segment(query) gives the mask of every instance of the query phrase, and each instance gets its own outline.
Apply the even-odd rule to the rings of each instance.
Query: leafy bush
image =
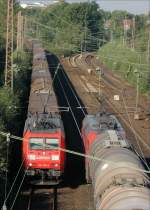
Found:
[[[25,98],[29,95],[27,93],[29,89],[30,81],[31,65],[31,60],[32,56],[31,55],[28,51],[20,50],[14,52],[14,71],[14,81],[15,81],[14,85],[14,89],[15,91],[18,95],[21,100],[22,100],[24,96]]]
[[[83,2],[85,3],[74,3],[70,4],[66,3],[60,3],[51,5],[45,9],[39,10],[38,8],[37,10],[33,9],[33,15],[31,18],[31,10],[26,10],[26,14],[29,16],[28,21],[29,34],[40,39],[44,44],[46,48],[56,54],[60,55],[65,54],[63,55],[68,55],[72,53],[79,52],[81,49],[81,43],[84,50],[85,46],[87,50],[92,51],[98,48],[98,43],[97,38],[103,38],[102,34],[104,30],[103,25],[103,12],[93,0],[91,3]],[[95,42],[93,47],[93,38]],[[84,39],[86,33],[86,41]]]
[[[0,131],[4,131],[9,132],[16,135],[22,135],[24,124],[26,112],[26,108],[27,104],[25,103],[28,97],[29,90],[30,84],[31,62],[31,55],[23,51],[16,52],[14,54],[14,90],[13,92],[9,89],[11,88],[1,87],[0,90]],[[18,170],[21,158],[20,153],[21,153],[20,142],[15,142],[15,144],[11,142],[9,149],[9,154],[10,156],[8,166],[8,173],[12,175],[7,177],[9,177],[9,182],[16,174],[16,170]],[[0,134],[0,191],[1,194],[0,199],[0,207],[1,207],[4,197],[4,185],[5,181],[6,161],[6,137],[2,137]],[[17,161],[14,162],[14,156],[17,157]]]
[[[4,137],[0,135],[0,152],[1,150],[0,155],[0,175],[5,169],[5,165],[6,151],[6,139]],[[0,131],[4,131],[5,130],[4,123],[1,118],[0,121]]]
[[[5,127],[9,130],[9,129],[13,129],[14,127],[14,122],[16,117],[17,119],[18,113],[17,108],[19,107],[19,103],[18,96],[13,94],[9,88],[0,88],[0,105],[1,109],[0,110],[0,114],[1,118],[4,123]]]
[[[122,46],[120,42],[119,41],[115,41],[107,44],[100,49],[99,48],[98,54],[102,62],[108,67],[114,71],[119,73],[119,74],[123,76],[123,78],[128,80],[131,84],[136,85],[137,77],[137,75],[133,72],[137,69],[140,75],[140,91],[143,93],[149,94],[150,90],[150,85],[149,87],[150,81],[150,72],[148,63],[146,63],[144,54],[143,56],[143,52],[140,53],[135,50],[134,51],[126,46]],[[143,65],[140,64],[145,64]]]

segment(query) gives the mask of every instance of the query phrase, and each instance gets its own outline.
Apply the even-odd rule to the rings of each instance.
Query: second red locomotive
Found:
[[[87,182],[92,183],[93,187],[95,210],[120,210],[122,209],[127,210],[139,209],[146,210],[150,210],[150,197],[149,182],[148,177],[140,160],[136,153],[133,150],[129,142],[126,138],[126,134],[123,128],[116,117],[107,113],[98,113],[95,115],[88,115],[84,118],[82,126],[82,133],[85,149],[86,154],[96,158],[89,159],[87,156],[86,160],[86,176]]]

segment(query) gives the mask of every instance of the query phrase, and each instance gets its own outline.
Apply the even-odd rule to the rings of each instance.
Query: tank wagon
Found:
[[[86,158],[85,162],[86,168],[86,176],[87,182],[92,182],[94,190],[94,199],[96,210],[150,210],[150,191],[148,187],[148,179],[147,175],[143,172],[144,168],[138,156],[132,150],[130,145],[126,138],[125,132],[121,125],[117,119],[114,115],[109,115],[105,113],[100,113],[96,115],[87,115],[83,121],[82,128],[82,133],[85,149],[86,154],[94,156],[99,158],[101,160],[95,160]],[[141,170],[135,170],[134,168],[143,169]]]
[[[28,113],[24,128],[23,147],[23,155],[24,165],[28,179],[32,184],[36,184],[45,183],[55,184],[59,183],[61,177],[64,171],[65,159],[65,153],[57,149],[60,147],[65,148],[65,137],[63,125],[59,111],[56,97],[53,88],[52,79],[49,70],[45,52],[41,46],[37,41],[34,41],[32,45],[33,47],[33,65],[31,79],[31,86],[29,100],[28,109]]]

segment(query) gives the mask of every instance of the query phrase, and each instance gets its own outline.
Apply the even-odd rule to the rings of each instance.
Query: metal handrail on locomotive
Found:
[[[29,101],[28,110],[28,114],[25,125],[24,129],[23,152],[24,166],[28,177],[31,183],[36,184],[47,182],[54,184],[58,184],[61,179],[60,179],[64,172],[65,158],[65,152],[58,150],[58,146],[59,147],[65,148],[65,137],[63,125],[59,111],[59,109],[53,87],[53,81],[50,74],[49,70],[46,56],[45,52],[39,43],[37,41],[32,43],[33,49],[33,64],[31,80],[31,87]]]

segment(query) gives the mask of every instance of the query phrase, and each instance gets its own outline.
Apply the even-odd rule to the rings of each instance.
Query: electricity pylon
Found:
[[[24,34],[24,19],[21,13],[21,11],[18,12],[17,21],[17,50],[22,49],[23,48]]]
[[[6,87],[10,87],[12,91],[13,89],[13,0],[8,0],[7,3],[7,26],[6,43],[6,53],[5,70],[5,85]]]

